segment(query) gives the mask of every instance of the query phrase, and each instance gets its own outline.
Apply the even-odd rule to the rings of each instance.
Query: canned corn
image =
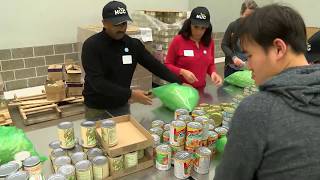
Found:
[[[109,170],[108,159],[104,156],[97,156],[92,160],[93,168],[94,180],[102,180],[108,177],[109,175]]]
[[[156,151],[156,168],[159,170],[169,170],[171,166],[171,147],[169,145],[165,144],[160,144],[162,145],[157,146]]]
[[[63,175],[59,174],[54,174],[50,176],[49,176],[48,180],[67,180]]]
[[[110,120],[106,120],[102,121],[101,125],[102,135],[103,142],[109,147],[113,147],[113,146],[117,145],[118,142],[116,130],[116,124],[113,120],[109,119]]]
[[[68,180],[75,180],[76,178],[75,167],[73,165],[67,164],[68,165],[64,165],[59,168],[58,169],[58,173],[62,175]]]
[[[87,160],[87,155],[83,152],[77,152],[73,154],[72,153],[71,160],[74,165],[78,162],[80,161]]]
[[[102,156],[103,155],[103,151],[101,149],[97,148],[93,148],[89,150],[88,150],[87,154],[89,162],[90,161],[93,161],[91,160],[97,156]]]
[[[138,150],[138,160],[142,159],[144,156],[144,149],[140,149],[142,150]]]
[[[121,156],[113,157],[115,158],[109,157],[108,156],[110,165],[110,170],[111,174],[112,174],[124,169],[124,162],[123,155],[119,155]]]
[[[184,179],[189,178],[191,174],[192,164],[192,156],[189,152],[183,151],[179,151],[181,152],[177,152],[174,159],[174,173],[175,177],[179,178],[180,179]]]
[[[60,141],[59,140],[55,140],[49,143],[49,153],[50,153],[55,149],[60,148]]]
[[[75,164],[76,172],[76,179],[79,180],[93,180],[93,177],[92,166],[91,162],[87,160],[82,160],[84,161],[80,161]]]
[[[199,116],[204,116],[206,113],[202,110],[194,110],[193,112],[192,110],[192,115],[191,115],[193,119],[194,119]]]
[[[4,179],[9,175],[13,173],[16,173],[18,171],[19,167],[20,166],[16,163],[6,163],[8,164],[4,164],[0,166],[0,179]]]
[[[189,111],[185,109],[177,109],[175,112],[174,119],[177,120],[178,116],[183,115],[189,115]]]
[[[27,180],[29,179],[29,175],[28,174],[26,171],[19,171],[14,173],[13,173],[6,177],[6,180]]]
[[[57,171],[61,166],[67,165],[69,164],[70,166],[71,162],[71,158],[67,156],[63,156],[56,158],[54,162],[53,161],[53,166],[56,173]]]
[[[23,166],[25,171],[27,171],[30,177],[31,180],[33,178],[41,180],[45,178],[43,177],[42,172],[42,165],[41,165],[39,157],[35,156],[32,156],[23,161]]]
[[[184,145],[185,141],[186,132],[186,126],[185,122],[181,121],[172,121],[170,128],[170,144],[176,146],[180,146]]]
[[[200,174],[205,174],[209,173],[210,162],[211,158],[211,150],[206,147],[201,147],[197,149],[195,155],[194,168],[195,172],[199,173]]]
[[[54,162],[54,161],[57,157],[64,156],[67,154],[66,151],[61,148],[56,148],[58,149],[54,149],[51,153],[50,157],[52,162]]]
[[[82,146],[87,148],[91,148],[96,146],[96,126],[94,122],[90,121],[85,121],[81,123],[81,132]]]
[[[124,155],[124,166],[126,169],[132,167],[136,166],[138,163],[138,155],[137,151],[135,151]]]
[[[67,152],[68,156],[72,156],[74,153],[79,152],[83,152],[83,149],[81,145],[77,144],[76,144],[74,148],[69,150],[67,150]]]
[[[75,145],[75,141],[74,132],[73,123],[71,122],[62,122],[58,124],[58,135],[60,143],[60,147],[64,149],[70,149],[74,147]]]

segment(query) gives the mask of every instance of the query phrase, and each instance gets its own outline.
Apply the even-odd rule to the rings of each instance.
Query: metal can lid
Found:
[[[94,148],[90,149],[87,153],[89,161],[90,160],[97,156],[99,156],[103,155],[103,151],[101,149],[97,148]]]
[[[205,147],[200,147],[196,150],[197,154],[199,154],[203,156],[210,156],[211,154],[211,150],[209,148]]]
[[[186,151],[178,151],[175,156],[175,159],[179,160],[183,160],[190,159],[192,157],[191,153],[190,153]]]
[[[52,149],[55,149],[60,148],[60,141],[59,140],[55,140],[49,143],[49,147]]]
[[[64,165],[71,164],[71,158],[67,156],[59,156],[61,157],[57,157],[54,161],[54,164],[58,166],[63,166]]]
[[[218,138],[218,134],[216,132],[212,131],[208,131],[208,137],[211,137]]]
[[[39,157],[35,156],[32,156],[28,158],[23,161],[23,166],[26,167],[30,167],[35,166],[40,163],[40,161]]]
[[[161,126],[161,127],[165,124],[164,121],[160,120],[155,120],[153,121],[152,122],[152,127],[157,127]]]
[[[81,123],[81,126],[86,127],[94,127],[95,126],[95,122],[91,121],[85,121]]]
[[[66,129],[73,128],[73,123],[71,122],[62,122],[58,124],[58,128],[61,129]]]
[[[72,154],[71,158],[73,162],[78,162],[82,160],[86,160],[87,156],[84,152],[77,152],[73,154]]]
[[[157,153],[158,151],[163,152],[171,152],[171,147],[169,145],[165,144],[161,144],[157,146],[156,149]]]
[[[55,158],[62,156],[64,156],[66,154],[65,150],[64,150],[61,148],[56,148],[58,149],[54,149],[51,153],[51,156]]]
[[[203,116],[199,116],[195,118],[194,121],[204,123],[209,121],[209,119],[207,117]]]
[[[29,174],[25,171],[20,171],[13,173],[6,177],[6,180],[28,180],[29,178]]]
[[[189,115],[179,115],[177,118],[177,120],[184,121],[192,121],[192,117]]]
[[[179,115],[184,114],[189,114],[189,111],[186,109],[178,109],[174,112],[181,114]]]
[[[186,125],[186,123],[182,121],[173,121],[170,123],[174,126],[179,127],[185,127]]]
[[[170,124],[165,124],[164,127],[165,132],[166,131],[170,130]]]
[[[19,152],[14,155],[14,159],[18,161],[22,161],[21,162],[30,157],[31,155],[29,151],[21,151]]]
[[[97,156],[92,160],[92,164],[95,165],[99,166],[102,165],[106,164],[108,161],[107,157],[103,156]]]
[[[85,171],[89,169],[90,169],[91,166],[91,162],[88,160],[82,160],[84,161],[80,161],[75,164],[75,167],[77,171]]]
[[[219,134],[222,135],[226,135],[228,131],[228,129],[224,127],[217,127],[216,129],[215,127],[215,131]]]
[[[61,166],[58,170],[58,173],[63,175],[65,176],[69,175],[74,174],[75,170],[75,167],[72,165],[69,164]]]
[[[19,168],[19,164],[15,163],[6,163],[8,164],[4,164],[0,166],[0,177],[4,177],[3,178],[11,174],[12,173],[16,172]]]
[[[105,119],[107,120],[103,120],[101,123],[101,126],[106,128],[111,127],[115,127],[116,125],[116,123],[111,119]]]
[[[153,138],[154,142],[156,142],[160,141],[160,137],[156,134],[151,134],[151,135]]]
[[[208,127],[210,127],[207,129],[211,130],[211,131],[215,129],[215,126],[211,124],[210,123]]]
[[[163,136],[165,137],[169,137],[170,135],[170,131],[164,131]]]
[[[189,122],[187,125],[188,128],[202,129],[202,124],[198,122]]]
[[[193,113],[191,114],[200,115],[205,115],[205,112],[202,110],[195,110],[191,112]]]
[[[55,174],[51,175],[48,179],[49,180],[66,180],[66,179],[63,175],[59,174]]]

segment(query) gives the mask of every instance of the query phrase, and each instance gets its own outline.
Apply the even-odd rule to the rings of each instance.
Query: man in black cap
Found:
[[[320,62],[320,31],[317,32],[309,38],[308,43],[308,47],[306,55],[306,59],[307,59],[309,63],[314,64],[319,64]]]
[[[173,74],[162,64],[158,61],[147,51],[142,43],[138,39],[132,38],[126,35],[127,21],[131,21],[125,4],[117,1],[111,1],[104,6],[102,14],[104,27],[102,31],[90,37],[84,42],[82,50],[82,63],[85,73],[85,82],[83,94],[86,107],[86,119],[93,119],[105,112],[105,110],[127,107],[128,101],[132,102],[136,102],[148,105],[152,105],[152,99],[146,95],[146,92],[141,90],[131,90],[130,86],[133,74],[138,63],[156,75],[167,81],[181,83],[177,76]]]

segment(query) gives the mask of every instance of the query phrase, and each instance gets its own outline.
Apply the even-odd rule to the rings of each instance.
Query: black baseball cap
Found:
[[[317,32],[309,38],[308,42],[308,46],[307,51],[305,55],[308,62],[313,62],[320,61],[320,31]]]
[[[130,18],[125,4],[121,2],[117,1],[111,1],[105,5],[102,12],[102,16],[104,20],[106,20],[110,21],[115,25],[123,23],[123,22],[132,21],[131,18]]]
[[[205,7],[197,7],[193,9],[190,16],[191,24],[194,25],[198,25],[202,26],[209,27],[210,23],[210,14],[207,8]]]

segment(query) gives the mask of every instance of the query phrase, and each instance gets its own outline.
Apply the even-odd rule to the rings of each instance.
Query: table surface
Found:
[[[151,126],[151,122],[154,120],[159,119],[163,120],[168,123],[172,121],[174,117],[174,113],[163,106],[160,100],[154,97],[152,105],[148,106],[136,103],[129,105],[130,113],[134,118],[148,130]],[[217,88],[209,83],[202,93],[200,93],[200,103],[217,104],[223,102],[230,102],[234,95],[242,93],[242,89],[237,88],[233,87],[228,87],[224,86]],[[48,156],[49,150],[48,143],[58,138],[56,126],[51,126],[46,128],[34,130],[26,133],[35,146],[38,152],[43,155]],[[134,180],[141,180],[142,178],[150,180],[163,179],[176,179],[173,172],[173,167],[167,171],[160,171],[155,168],[156,167],[152,167],[141,171],[121,178],[123,180],[127,179]],[[192,178],[202,180],[209,179],[213,179],[215,171],[215,168],[218,162],[220,157],[218,156],[211,162],[209,174],[204,175],[200,175],[194,172],[192,174]],[[49,160],[44,163],[43,171],[45,176],[47,177],[52,174],[52,170],[50,160]],[[74,122],[75,136],[80,138],[80,123],[85,119],[81,119]],[[129,113],[122,109],[114,109],[107,112],[115,116]]]

